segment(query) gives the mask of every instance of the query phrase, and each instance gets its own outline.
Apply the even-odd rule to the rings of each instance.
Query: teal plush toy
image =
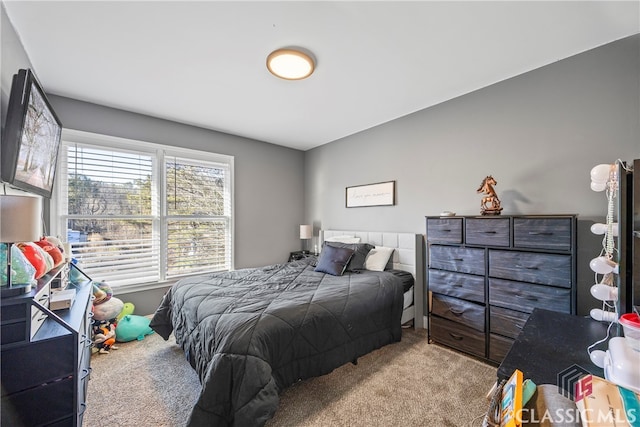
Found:
[[[116,330],[116,341],[121,342],[126,342],[136,340],[143,340],[145,336],[153,333],[154,331],[149,327],[150,319],[143,316],[133,315],[126,315],[117,323]]]

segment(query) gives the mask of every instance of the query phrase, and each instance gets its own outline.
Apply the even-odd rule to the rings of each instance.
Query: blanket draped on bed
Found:
[[[189,420],[190,426],[261,426],[276,413],[279,392],[296,381],[324,374],[373,350],[401,339],[402,290],[401,280],[386,272],[347,273],[339,277],[313,271],[312,258],[299,261],[182,279],[166,293],[151,322],[151,327],[166,340],[173,330],[177,343],[182,347],[189,362],[199,375],[203,388]]]

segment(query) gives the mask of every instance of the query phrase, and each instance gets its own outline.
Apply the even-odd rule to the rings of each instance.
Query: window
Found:
[[[232,266],[232,205],[233,157],[70,131],[64,131],[61,151],[56,200],[58,216],[59,235],[65,235],[80,266],[93,280],[106,280],[112,287],[152,284],[202,272],[230,270]]]

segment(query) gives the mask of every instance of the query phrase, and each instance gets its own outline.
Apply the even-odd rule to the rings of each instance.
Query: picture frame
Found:
[[[395,205],[395,181],[388,181],[386,182],[382,182],[370,184],[346,187],[345,196],[345,206],[348,208],[382,206],[391,206]]]

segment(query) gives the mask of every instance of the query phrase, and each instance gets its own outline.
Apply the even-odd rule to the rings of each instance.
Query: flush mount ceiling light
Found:
[[[315,66],[315,62],[311,55],[300,50],[291,48],[284,48],[273,51],[267,58],[267,67],[272,74],[280,78],[290,80],[298,80],[306,78],[313,73]]]

